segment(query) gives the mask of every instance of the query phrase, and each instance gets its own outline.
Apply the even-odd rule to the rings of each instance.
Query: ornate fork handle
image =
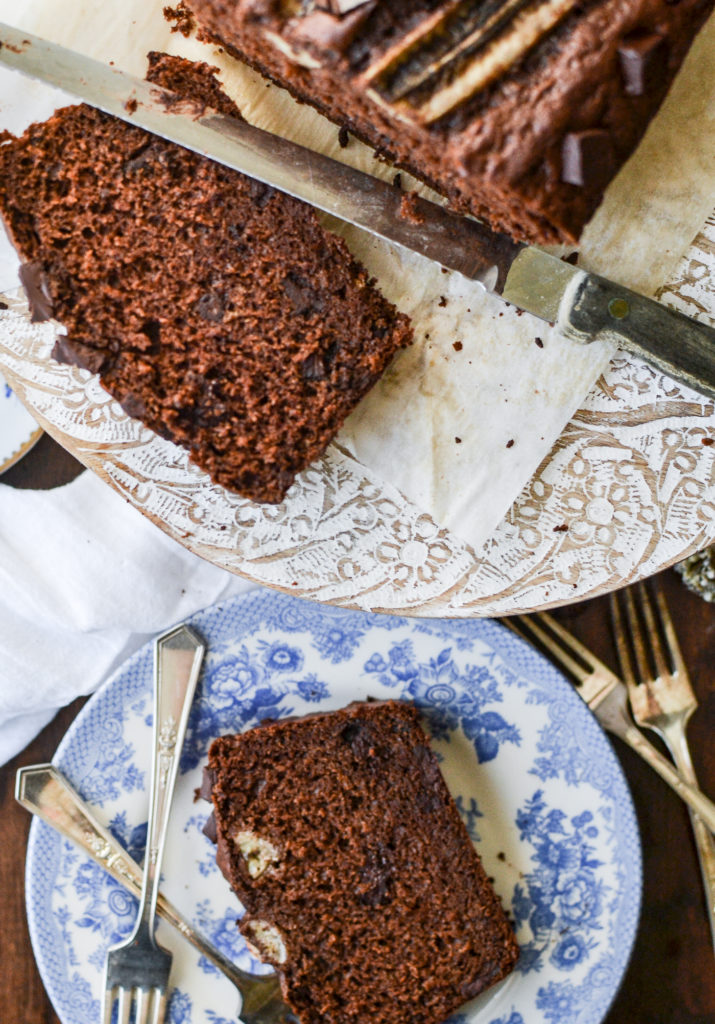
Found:
[[[696,845],[706,899],[711,935],[715,944],[715,838],[711,833],[699,814],[689,807],[690,818]],[[674,717],[671,723],[661,728],[661,734],[670,751],[680,775],[693,785],[698,785],[686,736],[687,715]]]
[[[142,870],[117,841],[96,819],[88,806],[52,764],[43,764],[18,769],[15,795],[18,802],[32,813],[40,817],[63,836],[76,844],[115,879],[138,898],[142,887]],[[247,1019],[260,1010],[267,1020],[279,1020],[278,1012],[269,1016],[269,1006],[284,1015],[287,1011],[280,997],[280,987],[275,975],[253,975],[236,966],[185,921],[173,905],[160,893],[157,902],[157,912],[170,924],[202,955],[219,969],[237,988],[242,998],[241,1016]]]
[[[690,810],[698,815],[704,828],[715,834],[715,804],[697,788],[697,782],[692,779],[687,779],[644,737],[635,724],[628,708],[626,691],[624,687],[618,687],[613,689],[598,707],[598,717],[604,727],[619,737],[641,756],[687,804]]]
[[[159,637],[155,645],[154,729],[153,736],[151,800],[139,918],[135,930],[135,935],[142,931],[152,938],[158,894],[160,865],[162,861],[179,761],[193,696],[205,649],[201,640],[189,627],[182,625]]]

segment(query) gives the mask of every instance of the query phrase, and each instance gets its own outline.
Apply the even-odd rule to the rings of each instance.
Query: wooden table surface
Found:
[[[605,1019],[607,1024],[715,1024],[715,958],[708,927],[696,856],[686,809],[654,773],[627,748],[614,739],[614,746],[628,779],[634,799],[642,837],[644,869],[643,905],[637,939],[623,984]],[[84,701],[80,700],[64,710],[22,754],[2,769],[2,839],[0,843],[0,895],[2,902],[0,944],[3,979],[0,988],[0,1023],[12,1024],[58,1024],[35,966],[26,923],[24,904],[24,860],[30,817],[13,799],[15,770],[20,766],[49,760]],[[691,722],[690,734],[693,757],[703,790],[715,797],[715,688],[713,676],[715,645],[715,608],[688,592],[673,570],[662,574],[662,580],[700,705]],[[49,487],[72,478],[80,468],[47,437],[20,463],[2,478],[2,482],[23,487]],[[615,658],[609,635],[607,599],[601,598],[570,606],[557,612],[562,622],[606,662],[615,668]]]

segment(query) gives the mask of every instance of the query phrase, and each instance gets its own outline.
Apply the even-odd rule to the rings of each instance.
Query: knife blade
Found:
[[[521,244],[473,219],[452,212],[417,195],[410,195],[407,207],[401,189],[243,121],[188,103],[176,103],[176,97],[155,85],[26,32],[0,23],[0,64],[58,88],[103,111],[269,185],[327,213],[416,252],[479,283],[521,309],[555,325],[570,339],[583,344],[608,339],[709,398],[715,398],[715,328],[597,275],[586,272],[537,247]]]

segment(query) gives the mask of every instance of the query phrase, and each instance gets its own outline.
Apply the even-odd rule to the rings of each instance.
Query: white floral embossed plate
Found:
[[[36,442],[42,434],[42,430],[16,397],[4,378],[0,373],[0,474],[16,463]]]
[[[164,890],[177,907],[223,951],[248,969],[255,966],[234,924],[239,908],[215,865],[212,845],[201,832],[209,807],[194,796],[210,741],[217,735],[250,727],[260,720],[331,709],[368,696],[412,700],[421,708],[448,784],[495,887],[516,922],[522,958],[514,974],[451,1018],[457,1024],[595,1024],[603,1019],[626,966],[637,923],[641,885],[639,844],[633,808],[623,775],[603,732],[579,697],[548,662],[503,627],[491,621],[418,620],[343,611],[260,590],[195,615],[192,624],[208,641],[208,655],[189,726],[168,843]],[[99,1018],[102,971],[107,946],[129,933],[137,904],[106,874],[45,824],[35,820],[30,835],[27,865],[27,905],[32,942],[42,976],[62,1024],[95,1024]],[[130,851],[140,858],[145,840],[151,720],[152,649],[148,646],[131,658],[83,709],[60,746],[54,761]],[[231,1024],[237,1020],[238,997],[230,984],[168,928],[162,938],[175,952],[170,1024]]]
[[[633,358],[620,355],[610,365],[485,546],[478,553],[407,500],[389,482],[380,480],[334,445],[297,480],[280,506],[256,505],[222,489],[188,461],[187,454],[128,417],[89,373],[49,359],[55,335],[52,324],[28,326],[24,302],[6,296],[11,309],[0,317],[0,365],[23,400],[53,436],[170,535],[202,557],[258,583],[321,602],[400,614],[464,617],[510,614],[595,596],[653,574],[715,541],[715,404]],[[690,248],[661,299],[693,316],[715,316],[715,213]]]

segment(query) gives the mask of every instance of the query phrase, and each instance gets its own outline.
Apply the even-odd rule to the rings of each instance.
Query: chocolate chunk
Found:
[[[325,379],[326,375],[326,371],[323,359],[319,352],[312,352],[303,362],[301,368],[301,375],[303,379],[311,381]]]
[[[215,322],[222,322],[224,314],[224,306],[219,296],[213,293],[205,293],[199,299],[196,305],[197,311],[200,317],[206,321]]]
[[[599,187],[609,179],[615,167],[615,154],[612,140],[609,132],[602,129],[589,129],[584,131],[568,133],[564,138],[562,146],[562,170],[561,177],[564,182],[581,187]]]
[[[311,44],[318,49],[328,51],[339,56],[345,52],[364,22],[376,5],[376,0],[369,0],[348,13],[337,16],[333,13],[316,9],[300,20],[293,32],[293,37],[299,44]]]
[[[119,403],[124,411],[129,416],[136,419],[142,419],[146,414],[146,405],[141,397],[132,393],[128,393]]]
[[[393,854],[385,844],[378,842],[375,848],[366,850],[364,864],[360,872],[360,881],[357,892],[359,900],[363,905],[376,908],[392,901],[391,884],[394,873]]]
[[[156,153],[154,150],[153,141],[151,140],[141,146],[128,158],[124,165],[124,169],[125,173],[132,173],[145,167],[152,164],[156,158]]]
[[[311,286],[308,281],[297,273],[291,272],[283,279],[283,289],[293,305],[297,314],[304,314],[310,312],[320,312],[325,308],[321,297]]]
[[[5,310],[9,308],[7,304],[4,302],[0,301],[0,311]]]
[[[104,365],[106,356],[101,352],[81,342],[73,341],[63,334],[57,338],[52,351],[52,357],[59,363],[71,365],[88,370],[93,373],[99,373]]]
[[[668,56],[669,48],[666,39],[654,33],[634,34],[624,38],[618,49],[618,54],[625,92],[632,96],[641,96],[658,90],[665,82],[668,70]]]
[[[275,194],[275,190],[271,187],[262,182],[251,179],[249,186],[250,194],[253,204],[259,209],[263,209]]]
[[[19,269],[19,277],[27,298],[31,314],[31,323],[40,323],[51,319],[53,315],[52,301],[47,282],[42,268],[39,264],[30,262],[22,264]]]
[[[341,126],[339,130],[338,137],[338,141],[341,148],[347,148],[349,141],[349,134],[348,130],[345,126]]]
[[[213,810],[202,828],[202,832],[212,843],[216,844],[217,840],[217,834],[216,819]]]

